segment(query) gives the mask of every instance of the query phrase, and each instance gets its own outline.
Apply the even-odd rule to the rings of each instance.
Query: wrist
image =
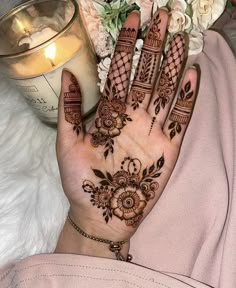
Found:
[[[109,248],[109,244],[103,243],[87,238],[83,236],[77,231],[72,226],[67,219],[64,226],[59,238],[55,252],[55,253],[76,254],[90,256],[108,258],[113,259],[117,259],[115,253],[111,252]],[[120,252],[123,258],[127,259],[130,245],[129,241],[122,245],[122,248]],[[96,236],[98,235],[93,235]]]

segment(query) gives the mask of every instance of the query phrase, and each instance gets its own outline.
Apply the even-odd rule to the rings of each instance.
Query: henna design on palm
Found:
[[[102,100],[99,105],[97,112],[98,116],[95,121],[95,126],[97,129],[93,134],[92,132],[91,144],[95,147],[101,146],[105,146],[104,156],[105,158],[108,156],[109,152],[114,153],[114,147],[113,149],[114,142],[113,138],[114,138],[120,135],[122,129],[126,126],[127,122],[132,120],[126,113],[126,104],[119,99],[113,99],[109,101],[107,100]]]
[[[176,135],[181,133],[182,129],[181,125],[186,125],[189,121],[194,103],[193,99],[194,91],[191,91],[191,83],[189,80],[182,89],[181,88],[180,94],[175,105],[173,110],[171,113],[170,118],[171,122],[168,128],[169,131],[170,129],[170,139],[174,138]]]
[[[76,76],[71,75],[71,83],[69,86],[69,91],[64,93],[64,104],[65,120],[70,123],[73,124],[73,130],[76,132],[77,136],[80,134],[82,121],[81,108],[82,101],[81,92],[77,81],[75,77]]]
[[[164,60],[161,73],[158,87],[157,91],[158,97],[154,100],[155,112],[155,116],[153,116],[150,130],[148,135],[150,135],[154,124],[156,120],[156,116],[160,113],[161,109],[165,109],[166,105],[170,103],[171,99],[175,92],[178,82],[181,68],[184,61],[186,48],[185,45],[185,38],[184,34],[175,34],[171,42],[170,46]]]
[[[141,54],[138,66],[136,70],[131,92],[132,104],[133,109],[136,110],[143,102],[147,94],[151,94],[156,75],[157,63],[159,54],[160,54],[162,43],[161,37],[160,28],[161,21],[159,13],[157,13],[153,20],[152,24],[145,40],[143,48]]]
[[[139,223],[143,216],[144,210],[149,201],[155,198],[156,192],[159,187],[159,183],[155,180],[160,177],[162,173],[161,170],[166,162],[162,155],[158,161],[148,168],[142,169],[142,165],[140,159],[132,159],[128,157],[124,159],[119,170],[112,175],[108,172],[103,172],[99,170],[93,169],[93,172],[97,178],[101,179],[98,185],[95,185],[91,180],[84,180],[82,187],[85,192],[90,194],[90,201],[92,205],[103,210],[103,216],[106,223],[114,216],[125,222],[127,226],[136,227]]]

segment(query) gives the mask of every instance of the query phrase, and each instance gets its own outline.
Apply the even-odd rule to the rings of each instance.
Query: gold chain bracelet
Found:
[[[96,237],[88,234],[79,227],[77,225],[71,218],[68,213],[68,215],[67,217],[68,221],[77,232],[86,238],[102,243],[108,244],[109,246],[109,250],[115,254],[117,260],[130,262],[132,259],[132,255],[128,254],[127,259],[123,257],[121,253],[120,252],[122,248],[123,244],[127,243],[128,241],[129,240],[125,240],[116,242],[109,240],[101,238]]]

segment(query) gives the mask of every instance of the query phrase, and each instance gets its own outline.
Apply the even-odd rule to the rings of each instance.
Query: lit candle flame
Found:
[[[15,18],[16,23],[18,26],[20,30],[25,31],[25,28],[22,22],[17,18]]]
[[[55,59],[56,55],[56,46],[54,42],[53,44],[49,45],[45,50],[45,57],[49,59],[52,65],[52,66],[56,66],[55,65],[53,61]]]

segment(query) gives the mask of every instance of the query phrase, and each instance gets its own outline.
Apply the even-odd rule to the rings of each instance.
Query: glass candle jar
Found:
[[[0,18],[0,71],[7,76],[22,93],[25,97],[27,101],[42,121],[54,125],[57,121],[58,99],[61,87],[61,74],[64,67],[72,72],[78,79],[83,97],[83,117],[86,118],[94,111],[98,101],[99,93],[97,82],[96,57],[89,39],[84,28],[82,20],[79,11],[79,6],[75,0],[31,0],[15,8],[5,15]]]

